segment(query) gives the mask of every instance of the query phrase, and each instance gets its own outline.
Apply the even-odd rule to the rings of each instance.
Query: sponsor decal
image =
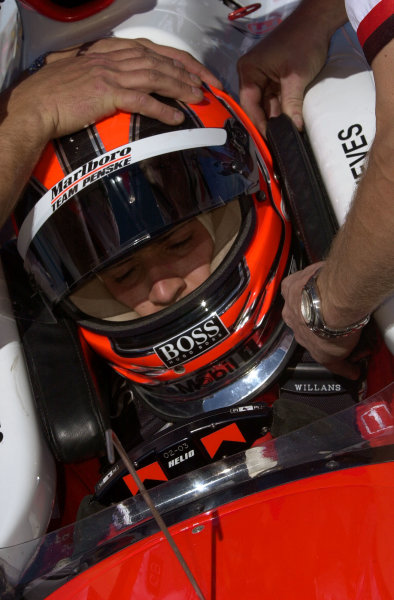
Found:
[[[231,414],[235,414],[247,412],[262,412],[266,410],[266,407],[258,404],[254,404],[256,405],[247,405],[231,408],[230,411]]]
[[[195,392],[208,387],[217,381],[226,379],[227,377],[237,369],[238,365],[233,359],[229,358],[229,359],[209,369],[202,374],[200,374],[195,377],[191,377],[184,382],[174,383],[172,387],[174,389],[182,394],[187,394]]]
[[[190,361],[213,347],[222,341],[230,333],[215,312],[203,321],[193,326],[163,343],[152,348],[158,356],[168,368]]]
[[[365,137],[362,133],[362,128],[361,124],[353,124],[348,129],[339,131],[337,138],[343,142],[341,145],[347,160],[353,179],[358,180],[361,176],[363,172],[363,166],[365,158],[367,154],[369,145]]]
[[[166,575],[165,568],[166,568],[165,563],[158,554],[153,556],[147,552],[145,556],[149,556],[147,563],[146,570],[147,574],[146,576],[146,580],[148,584],[147,589],[149,589],[149,593],[156,597],[160,596],[160,592],[161,584],[163,579]]]
[[[163,468],[169,478],[172,478],[200,467],[206,462],[199,449],[191,438],[187,438],[184,440],[176,443],[166,448],[158,453],[159,461]]]
[[[130,165],[136,161],[132,157],[132,145],[128,144],[117,148],[105,154],[99,156],[91,160],[72,172],[68,174],[45,193],[35,205],[26,218],[21,227],[17,244],[20,255],[25,258],[28,246],[35,235],[41,227],[50,217],[55,212],[69,200],[96,181]]]
[[[223,361],[211,367],[204,372],[172,384],[167,387],[172,392],[179,393],[183,395],[198,392],[203,389],[207,389],[220,380],[222,382],[238,369],[250,361],[258,351],[259,347],[252,338],[246,343],[240,347]]]
[[[279,11],[271,13],[262,19],[231,19],[231,26],[248,38],[256,39],[264,37],[268,34],[282,22],[287,17],[288,11],[282,12],[281,15]]]
[[[189,445],[187,441],[183,442],[180,442],[176,445],[165,450],[162,454],[163,458],[167,460],[167,459],[171,459],[177,456],[178,454],[187,453],[186,451],[189,449]],[[194,456],[194,452],[193,450],[193,454]]]
[[[131,164],[131,159],[132,149],[130,145],[127,145],[110,152],[90,161],[68,175],[54,186],[45,194],[44,198],[50,196],[52,208],[53,213],[65,202],[80,191],[91,184],[115,171],[126,167]]]
[[[370,407],[366,407],[363,411],[360,406],[359,417],[359,421],[358,421],[361,433],[365,439],[384,433],[392,432],[394,428],[394,422],[393,417],[389,408],[385,402],[375,403]]]
[[[175,458],[168,461],[167,468],[171,469],[172,468],[181,463],[188,460],[193,457],[194,457],[195,453],[193,449],[180,455],[175,457]]]
[[[248,31],[253,35],[257,37],[261,37],[265,36],[269,33],[281,23],[282,19],[280,15],[273,14],[273,15],[266,19],[262,21],[253,21],[247,24]]]
[[[334,393],[343,391],[341,384],[332,383],[294,383],[292,387],[294,392],[315,393]]]
[[[21,226],[17,243],[19,254],[25,259],[29,244],[42,226],[51,216],[54,212],[77,194],[100,179],[106,177],[114,172],[151,157],[171,152],[206,146],[220,146],[226,143],[227,132],[221,128],[199,128],[191,130],[181,130],[161,134],[123,145],[91,160],[67,175],[44,194],[31,210]]]
[[[96,489],[99,490],[112,478],[119,472],[120,468],[119,464],[113,467],[99,482],[96,486]]]

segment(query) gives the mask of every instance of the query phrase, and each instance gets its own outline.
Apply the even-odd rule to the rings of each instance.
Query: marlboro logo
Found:
[[[47,193],[51,198],[52,212],[54,212],[66,201],[89,185],[117,170],[121,169],[131,164],[131,146],[126,146],[109,153],[105,154],[95,159],[90,161],[60,181]]]

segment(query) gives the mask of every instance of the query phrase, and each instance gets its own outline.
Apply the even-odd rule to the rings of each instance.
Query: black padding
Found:
[[[298,131],[291,120],[287,115],[282,114],[278,117],[269,119],[267,127],[267,140],[274,159],[277,174],[286,194],[293,224],[300,239],[304,246],[308,260],[312,263],[325,259],[338,226],[319,175],[307,141]]]
[[[10,248],[2,252],[4,271],[12,300],[16,307],[16,319],[23,346],[32,388],[47,440],[56,459],[61,462],[68,463],[84,460],[103,454],[105,447],[105,431],[108,426],[106,403],[106,394],[109,387],[108,367],[85,347],[79,336],[77,325],[68,318],[53,318],[39,295],[33,291],[20,259],[14,249]]]
[[[87,459],[102,454],[104,450],[104,439],[105,423],[102,393],[95,384],[93,371],[88,356],[84,355],[75,325],[72,321],[65,319],[50,325],[39,323],[33,324],[25,333],[23,341],[30,376],[37,404],[48,440],[56,458],[62,462],[74,462]]]

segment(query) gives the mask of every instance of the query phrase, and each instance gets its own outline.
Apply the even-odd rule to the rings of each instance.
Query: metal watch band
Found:
[[[303,289],[301,310],[306,324],[317,336],[328,339],[339,337],[345,337],[362,328],[370,321],[370,314],[362,319],[350,325],[343,328],[329,328],[324,321],[321,311],[321,301],[317,284],[317,279],[320,269],[307,281]],[[306,317],[305,303],[308,303],[308,311],[309,318]]]

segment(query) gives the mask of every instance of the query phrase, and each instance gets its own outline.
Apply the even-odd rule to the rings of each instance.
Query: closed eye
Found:
[[[117,283],[121,283],[126,279],[136,275],[137,271],[137,268],[133,265],[129,267],[125,270],[125,271],[113,277],[114,281]]]
[[[178,241],[170,244],[169,247],[169,249],[173,249],[175,250],[179,248],[181,248],[185,246],[190,242],[191,242],[193,238],[193,234],[190,234],[185,238]]]

